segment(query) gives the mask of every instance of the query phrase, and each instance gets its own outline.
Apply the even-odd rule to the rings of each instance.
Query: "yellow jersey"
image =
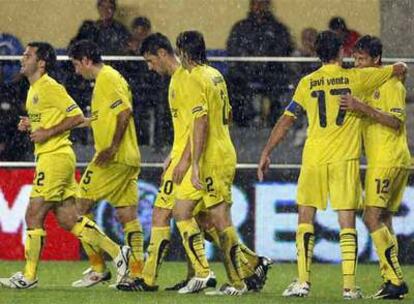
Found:
[[[189,74],[181,65],[173,74],[170,81],[169,88],[168,99],[172,118],[174,134],[174,139],[171,154],[171,158],[180,158],[186,146],[189,136],[189,125],[191,121],[191,112],[189,100],[186,88],[186,81]]]
[[[362,122],[363,130],[363,140],[366,158],[367,156],[368,167],[409,167],[411,158],[407,142],[407,134],[405,125],[406,117],[405,106],[406,90],[403,84],[396,77],[389,80],[378,89],[367,99],[367,103],[371,106],[379,110],[390,114],[399,119],[402,123],[401,129],[397,131],[389,127],[383,125],[369,118],[365,118]]]
[[[349,111],[340,110],[339,105],[340,95],[351,94],[362,99],[372,94],[374,90],[392,76],[392,66],[386,66],[382,68],[345,69],[336,64],[326,64],[316,71],[302,78],[297,87],[292,101],[285,111],[286,115],[295,116],[298,109],[303,109],[306,113],[308,120],[307,138],[304,147],[302,159],[303,165],[315,165],[360,158],[361,136],[360,115]]]
[[[229,119],[231,110],[231,106],[229,101],[226,83],[223,77],[219,71],[207,65],[199,65],[192,69],[189,75],[189,79],[187,88],[189,97],[192,105],[191,110],[193,117],[190,133],[192,136],[194,124],[193,123],[194,119],[204,115],[208,115],[208,131],[205,149],[202,158],[204,162],[220,164],[227,163],[236,163],[236,153],[230,136],[229,127]]]
[[[40,128],[48,129],[59,124],[66,118],[84,114],[82,112],[74,100],[69,95],[64,87],[47,74],[45,74],[32,84],[29,89],[26,101],[26,108],[30,122],[31,127],[31,131],[35,131]],[[58,135],[52,137],[43,143],[35,143],[35,155],[39,155],[43,153],[56,152],[61,152],[66,148],[71,146],[72,144],[69,138],[70,132],[69,130]]]
[[[95,157],[100,152],[110,147],[116,130],[117,118],[117,114],[129,108],[132,112],[132,95],[128,84],[118,71],[107,65],[104,65],[97,76],[93,92],[91,106],[92,118],[91,125],[93,132],[95,147]],[[134,121],[131,116],[118,150],[114,157],[114,161],[120,163],[132,166],[139,167],[140,163],[140,155]]]

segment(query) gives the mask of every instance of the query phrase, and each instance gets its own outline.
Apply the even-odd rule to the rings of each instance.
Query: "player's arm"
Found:
[[[188,138],[187,143],[179,161],[175,168],[174,167],[172,178],[173,182],[180,185],[191,163],[191,143],[190,138]]]
[[[264,175],[267,171],[269,167],[271,162],[270,157],[271,153],[276,146],[284,139],[288,131],[293,124],[296,118],[287,114],[283,114],[279,119],[272,130],[271,134],[265,146],[262,151],[259,163],[258,168],[257,174],[259,181],[263,181]]]
[[[345,95],[341,95],[340,104],[341,109],[353,111],[361,113],[381,124],[385,126],[389,127],[395,130],[400,130],[402,123],[402,121],[396,117],[388,113],[374,108],[355,97],[349,94]]]
[[[106,165],[109,161],[113,159],[114,156],[117,152],[129,123],[129,121],[132,115],[132,110],[129,108],[127,108],[117,114],[116,119],[116,127],[114,135],[112,141],[111,145],[107,148],[99,153],[95,161],[96,165],[101,166]]]
[[[42,143],[53,137],[61,134],[76,127],[77,125],[81,124],[84,120],[83,114],[79,114],[77,115],[64,118],[61,122],[54,126],[46,129],[44,128],[40,128],[34,131],[30,134],[31,141],[38,143]]]
[[[193,139],[192,146],[193,144],[192,159],[192,166],[193,170],[192,175],[192,183],[196,188],[202,190],[203,186],[200,180],[200,169],[199,165],[201,157],[204,151],[205,146],[208,133],[208,118],[207,114],[205,114],[196,118],[194,122]]]

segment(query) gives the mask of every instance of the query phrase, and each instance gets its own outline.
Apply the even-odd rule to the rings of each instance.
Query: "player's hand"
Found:
[[[47,129],[41,128],[40,128],[36,130],[32,132],[31,131],[30,137],[31,141],[32,141],[35,143],[43,143],[47,141],[52,135],[51,131]]]
[[[103,167],[107,165],[114,157],[114,156],[116,153],[116,149],[111,146],[111,147],[108,148],[100,152],[97,156],[95,160],[95,164],[98,166]]]
[[[264,176],[267,172],[269,168],[271,162],[270,157],[266,154],[264,154],[262,153],[261,159],[260,159],[257,172],[257,176],[260,182],[262,182],[264,178]]]
[[[26,116],[20,116],[20,120],[18,124],[18,130],[22,132],[26,132],[30,130],[31,127],[29,118]]]
[[[173,182],[179,185],[182,181],[187,171],[190,166],[190,162],[187,160],[181,159],[177,165],[174,169],[172,178]]]
[[[353,111],[357,110],[359,105],[359,101],[354,98],[351,94],[347,94],[345,95],[341,95],[340,100],[340,109],[343,110],[348,110]]]
[[[192,171],[191,181],[194,187],[199,190],[202,190],[204,187],[200,179],[200,172],[199,165],[197,164],[193,164]]]

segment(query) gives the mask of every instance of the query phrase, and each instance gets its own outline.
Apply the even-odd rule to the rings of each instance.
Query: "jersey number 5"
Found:
[[[318,102],[319,118],[320,125],[323,129],[327,126],[326,107],[326,100],[325,91],[321,90],[311,91],[311,95],[313,98],[317,98]],[[351,90],[348,88],[341,88],[337,89],[332,89],[329,91],[330,95],[334,96],[338,96],[347,94],[351,94]],[[339,109],[336,119],[336,124],[337,126],[341,126],[343,125],[346,113],[346,110]]]

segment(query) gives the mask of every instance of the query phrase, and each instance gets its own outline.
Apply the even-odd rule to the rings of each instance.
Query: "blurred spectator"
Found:
[[[235,122],[241,126],[246,126],[250,125],[252,119],[260,119],[263,98],[267,97],[270,102],[270,113],[264,113],[265,117],[261,117],[267,120],[267,124],[273,124],[280,114],[281,110],[280,98],[287,88],[288,82],[288,69],[286,64],[282,63],[260,63],[232,62],[229,66],[228,80],[229,92],[233,107],[233,113]],[[236,23],[233,27],[227,41],[227,51],[229,56],[290,56],[293,50],[293,44],[288,30],[286,26],[277,20],[270,10],[271,4],[271,0],[250,0],[250,8],[247,18]],[[254,100],[258,101],[259,105],[258,110],[256,101],[256,109]]]
[[[151,33],[151,23],[149,19],[145,17],[141,16],[137,17],[132,21],[131,26],[131,35],[128,41],[128,49],[132,54],[139,55],[140,53],[140,49],[142,41]]]
[[[0,33],[0,55],[22,55],[24,50],[18,38],[10,34],[4,33]],[[6,61],[0,60],[0,83],[11,83],[14,78],[18,75],[20,68],[18,61]]]
[[[342,39],[344,52],[344,56],[348,57],[352,56],[352,51],[355,44],[358,39],[359,39],[360,35],[357,31],[349,29],[348,29],[344,19],[341,17],[336,16],[336,17],[331,18],[329,22],[329,29],[337,33],[340,37]]]
[[[310,27],[304,29],[301,33],[301,46],[293,52],[293,57],[317,57],[315,49],[315,44],[316,38],[318,33],[316,29]],[[295,79],[292,81],[292,85],[296,87],[297,83],[299,79],[308,74],[314,71],[322,65],[318,62],[305,63],[303,62],[295,64],[294,69],[295,73],[294,74]]]
[[[88,20],[84,21],[78,31],[77,35],[72,39],[71,44],[79,40],[86,39],[94,41],[101,49],[102,53],[105,55],[117,55],[122,54],[127,47],[127,44],[130,33],[124,25],[114,19],[114,15],[116,10],[116,0],[97,0],[97,7],[100,18],[96,22]]]
[[[316,38],[319,32],[315,29],[310,27],[302,30],[301,35],[301,46],[293,52],[293,56],[298,57],[317,57],[315,46]],[[292,87],[296,87],[300,79],[304,76],[314,71],[320,67],[322,63],[318,62],[308,62],[295,63],[292,67],[293,72],[292,75],[294,77],[291,81]],[[302,117],[298,117],[298,121],[295,125],[294,130],[295,133],[293,141],[293,146],[298,147],[304,144],[306,137],[307,125],[306,120],[304,114]]]

